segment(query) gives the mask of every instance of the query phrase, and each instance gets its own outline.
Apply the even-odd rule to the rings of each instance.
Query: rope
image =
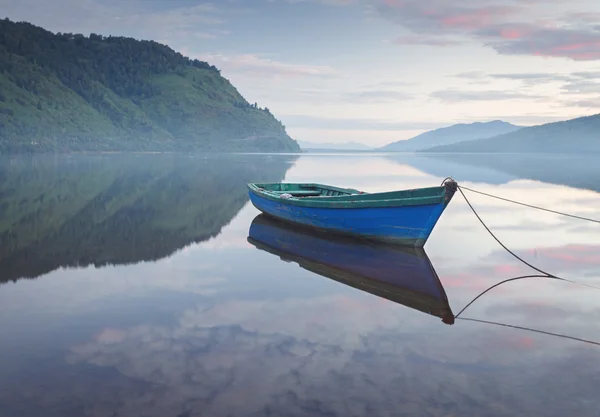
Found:
[[[520,280],[522,279],[539,278],[553,279],[568,282],[573,284],[580,285],[591,288],[600,290],[600,287],[598,287],[583,283],[581,283],[564,278],[554,276],[533,274],[535,275],[526,275],[510,278],[502,281],[488,288],[482,292],[466,305],[459,313],[455,315],[455,318],[459,318],[460,315],[471,305],[478,299],[488,292],[497,287],[505,283]]]
[[[534,266],[517,255],[502,243],[496,236],[489,228],[481,218],[466,196],[462,190],[462,187],[459,186],[458,189],[473,212],[480,222],[492,237],[509,253],[514,257],[526,265],[542,274],[551,278],[559,278],[541,269]]]
[[[455,315],[455,318],[459,318],[460,315],[472,304],[486,293],[494,288],[499,286],[507,282],[514,281],[521,279],[536,278],[551,278],[545,275],[524,275],[526,276],[521,276],[508,279],[494,285],[485,290],[477,296],[462,309],[459,313]]]
[[[481,293],[465,306],[459,313],[454,316],[458,318],[462,313],[478,299],[491,290],[505,283],[522,279],[535,278],[545,278],[559,280],[600,290],[600,288],[592,285],[577,282],[551,274],[541,269],[536,267],[519,256],[509,249],[490,229],[477,212],[463,191],[463,188],[470,191],[509,202],[526,206],[567,216],[600,223],[600,221],[585,218],[538,207],[492,195],[467,188],[468,187],[457,186],[457,188],[476,217],[486,230],[496,241],[499,245],[515,258],[542,275],[526,275],[507,279],[490,287]],[[449,180],[454,181],[450,176],[442,181],[442,186]]]
[[[600,346],[599,342],[592,341],[565,335],[554,333],[537,329],[528,328],[519,326],[501,323],[470,318],[458,318],[461,320],[477,322],[486,324],[490,324],[500,326],[512,328],[544,334],[563,338],[582,342],[595,345]]]
[[[483,195],[500,200],[527,207],[556,214],[577,219],[588,221],[600,224],[600,220],[593,219],[562,212],[524,203],[517,201],[501,197],[491,194],[479,191],[463,186],[459,186],[460,190],[461,189],[467,190],[471,192]]]

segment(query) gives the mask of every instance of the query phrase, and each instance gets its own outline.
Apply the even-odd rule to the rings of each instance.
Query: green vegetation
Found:
[[[299,145],[286,134],[285,128],[268,110],[248,103],[220,72],[208,63],[189,59],[159,43],[120,37],[53,33],[27,23],[16,23],[6,19],[0,21],[0,153],[30,152],[101,151],[299,151]]]
[[[504,134],[485,139],[470,140],[443,146],[432,147],[423,151],[434,153],[441,152],[480,153],[531,153],[564,154],[584,154],[600,152],[600,114],[570,120],[523,128],[511,133]]]
[[[259,155],[250,156],[236,155],[205,158],[174,155],[143,155],[55,156],[37,155],[0,158],[0,282],[42,275],[60,267],[134,263],[162,258],[191,243],[204,241],[217,235],[248,201],[247,182],[280,182],[296,156],[285,159]]]

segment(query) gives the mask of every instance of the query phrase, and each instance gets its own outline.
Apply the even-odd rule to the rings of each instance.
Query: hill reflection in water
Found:
[[[246,183],[254,181],[281,181],[296,157],[273,157],[256,155],[211,157],[175,155],[111,155],[65,157],[41,156],[0,159],[0,266],[2,282],[27,277],[37,277],[61,267],[81,267],[91,265],[128,264],[161,259],[192,243],[204,241],[217,235],[248,201]]]

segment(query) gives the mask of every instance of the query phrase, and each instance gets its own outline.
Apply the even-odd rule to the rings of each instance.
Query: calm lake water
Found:
[[[493,156],[339,155],[307,155],[167,156],[163,155],[8,158],[0,160],[0,417],[130,416],[135,417],[247,416],[600,416],[600,290],[576,283],[600,287],[600,225],[521,207],[469,193],[470,201],[505,244],[534,265],[578,283],[536,278],[505,283],[484,295],[450,325],[427,310],[444,304],[443,298],[422,295],[417,288],[380,288],[368,283],[369,274],[391,273],[411,277],[405,259],[432,265],[454,315],[485,289],[505,279],[532,272],[509,255],[486,233],[458,192],[425,246],[426,256],[400,252],[382,263],[377,257],[387,249],[358,247],[321,237],[302,247],[316,256],[322,248],[337,248],[320,260],[353,262],[363,275],[317,267],[307,256],[290,256],[303,235],[279,226],[270,229],[271,251],[256,248],[249,228],[267,225],[248,201],[245,183],[257,181],[319,182],[361,189],[368,192],[439,185],[443,178],[451,175],[463,186],[583,216],[600,218],[600,167],[594,158]],[[549,332],[553,335],[498,325],[490,322]],[[344,278],[375,293],[344,284]]]

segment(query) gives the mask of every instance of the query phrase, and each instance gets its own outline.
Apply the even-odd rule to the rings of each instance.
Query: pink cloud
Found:
[[[454,31],[458,33],[463,33],[483,28],[495,24],[502,23],[508,17],[518,14],[522,8],[514,6],[482,5],[478,3],[456,3],[427,0],[386,0],[379,7],[385,17],[411,30],[417,34],[427,33],[436,34],[441,30],[446,31]]]
[[[535,347],[535,343],[534,339],[528,336],[519,336],[521,337],[510,338],[506,339],[508,345],[512,346],[516,348],[527,349],[531,349]]]
[[[126,338],[127,334],[125,331],[118,329],[108,328],[101,331],[95,338],[98,343],[106,345],[118,343],[122,342]]]
[[[400,45],[418,45],[441,46],[446,46],[462,44],[463,42],[458,40],[446,38],[442,38],[426,36],[418,35],[409,35],[407,36],[401,36],[395,39],[393,43]]]
[[[528,35],[530,32],[521,28],[515,27],[503,27],[505,28],[501,28],[499,32],[499,36],[504,39],[512,39],[510,40],[518,39],[522,38]]]
[[[520,266],[510,265],[496,265],[493,269],[495,274],[503,274],[508,276],[511,275],[516,275],[521,274],[525,272],[524,268]]]
[[[483,291],[500,281],[503,278],[508,278],[508,276],[498,275],[494,274],[494,269],[492,266],[487,272],[482,269],[481,273],[468,271],[464,272],[446,274],[440,275],[440,280],[444,288],[451,288],[456,289],[463,288],[475,291]],[[501,286],[493,290],[496,292],[500,292],[505,291],[506,286]]]
[[[503,24],[484,28],[475,32],[475,36],[479,37],[500,53],[515,55],[531,55],[543,57],[560,57],[575,60],[595,60],[600,59],[600,32],[585,28],[575,29],[564,27],[541,26],[532,24]]]
[[[561,57],[579,61],[600,59],[600,32],[597,17],[598,13],[585,11],[565,15],[561,18],[552,20],[536,18],[541,15],[538,8],[544,4],[538,1],[522,2],[510,2],[506,5],[501,6],[494,2],[486,0],[476,1],[466,0],[460,3],[435,0],[384,0],[378,7],[383,17],[414,33],[400,38],[397,44],[414,44],[410,40],[423,38],[422,44],[435,45],[443,45],[448,36],[453,36],[478,41],[502,54],[509,55],[530,55],[542,57]],[[460,39],[453,39],[451,43],[460,43]]]
[[[456,12],[450,11],[450,15],[444,16],[439,16],[440,21],[443,26],[468,31],[476,30],[490,25],[502,20],[505,16],[509,16],[518,12],[519,9],[515,7],[500,7],[490,6],[492,7],[487,7],[475,9],[457,10]]]
[[[538,259],[543,260],[544,258],[548,259],[561,261],[568,264],[583,265],[581,264],[589,265],[600,266],[600,246],[596,245],[575,245],[574,244],[560,247],[533,249],[529,251],[529,254],[534,256]]]

